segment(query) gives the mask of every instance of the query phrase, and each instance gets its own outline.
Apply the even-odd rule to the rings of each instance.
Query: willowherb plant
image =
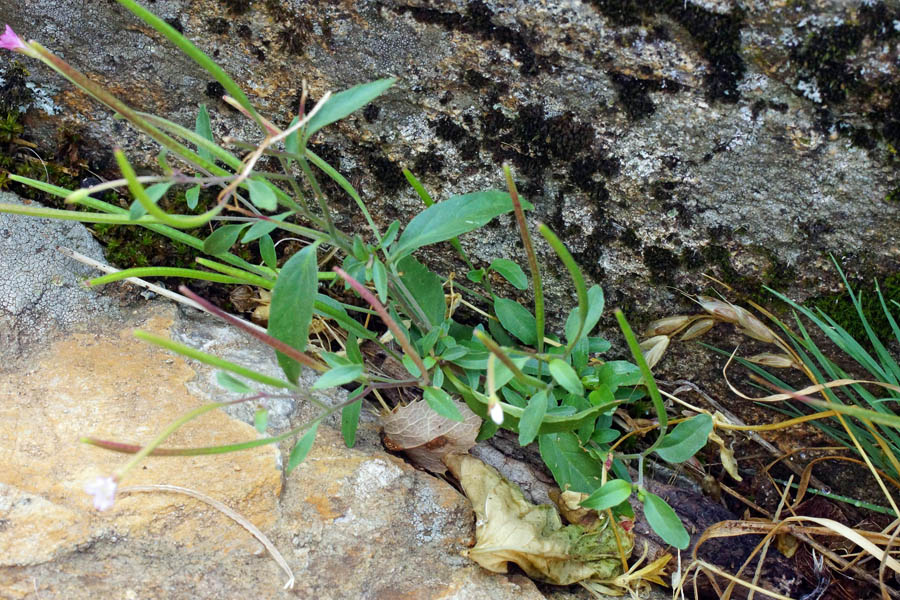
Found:
[[[89,281],[95,286],[131,277],[170,276],[249,286],[265,291],[270,300],[266,330],[226,313],[182,286],[181,293],[197,306],[246,331],[272,347],[285,377],[275,378],[175,342],[138,331],[137,337],[222,370],[217,377],[223,388],[243,395],[240,399],[203,405],[169,425],[150,443],[143,446],[86,438],[85,442],[134,455],[116,473],[89,485],[98,509],[111,507],[118,481],[147,455],[221,454],[297,437],[286,466],[288,472],[306,458],[322,420],[340,410],[345,443],[353,445],[363,397],[393,388],[417,389],[434,412],[453,421],[464,419],[452,397],[459,396],[484,421],[478,438],[489,438],[500,426],[517,433],[522,446],[537,441],[541,455],[562,488],[585,495],[583,506],[633,518],[628,500],[634,493],[643,504],[648,521],[666,542],[685,549],[690,538],[667,502],[644,489],[641,462],[651,454],[669,462],[684,462],[704,446],[715,425],[710,414],[698,414],[670,429],[667,414],[650,369],[664,349],[662,337],[641,348],[621,312],[615,312],[636,362],[598,359],[611,345],[593,334],[605,306],[600,286],[587,287],[578,266],[561,241],[543,224],[537,229],[570,273],[578,302],[566,320],[562,338],[546,331],[542,279],[525,216],[531,205],[519,198],[510,170],[505,168],[507,188],[457,195],[437,203],[409,170],[403,172],[426,207],[403,227],[395,220],[381,231],[352,184],[308,147],[314,133],[356,111],[389,89],[396,79],[382,79],[324,97],[307,113],[300,112],[284,130],[259,114],[236,83],[185,37],[132,0],[117,0],[207,70],[228,92],[225,100],[258,125],[262,139],[254,143],[229,141],[247,154],[240,156],[212,137],[208,111],[201,105],[193,131],[161,117],[138,112],[34,41],[24,42],[7,26],[0,46],[42,61],[159,144],[162,175],[138,177],[122,151],[113,151],[123,178],[74,191],[15,175],[10,177],[86,209],[77,211],[0,204],[0,211],[43,217],[143,227],[211,255],[193,269],[157,267],[124,270]],[[300,398],[299,375],[303,366],[321,373],[313,388],[353,387],[346,401],[334,406],[320,405],[319,416],[276,436],[208,448],[163,448],[164,440],[186,422],[225,404],[248,401],[264,402],[273,395],[255,391],[249,382],[277,387],[292,397]],[[510,211],[514,214],[527,256],[535,311],[495,293],[490,282],[496,274],[521,291],[529,288],[529,278],[517,263],[502,258],[476,269],[457,238]],[[624,455],[615,451],[624,438],[612,421],[616,409],[648,396],[657,415],[658,438],[642,452]],[[318,179],[330,178],[354,200],[371,230],[365,234],[340,231]],[[413,256],[421,247],[449,241],[470,268],[466,284],[436,274]],[[158,205],[167,192],[185,187],[188,211],[194,211],[201,188],[218,190],[216,205],[201,213],[169,214]],[[364,357],[362,343],[372,344],[404,366],[405,375],[388,375],[375,369]],[[314,319],[332,321],[345,335],[326,348],[310,347],[310,328]],[[328,282],[354,290],[370,308],[342,303],[319,291],[321,283]],[[272,235],[279,229],[305,241],[303,249],[289,256],[279,255]],[[128,209],[94,198],[96,192],[127,189],[134,200]],[[262,262],[256,265],[230,252],[235,243],[257,243]],[[475,326],[454,317],[462,304],[485,317]],[[182,231],[213,223],[219,225],[203,240]],[[341,266],[320,272],[321,255],[337,256]],[[282,172],[272,173],[257,168],[262,157],[273,158]],[[352,313],[376,317],[384,329],[361,324]],[[638,460],[638,482],[632,482],[624,462]],[[257,429],[266,430],[266,412],[257,412]]]

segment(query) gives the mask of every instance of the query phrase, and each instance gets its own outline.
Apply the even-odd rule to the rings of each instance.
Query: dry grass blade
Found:
[[[130,486],[119,489],[119,493],[124,494],[138,492],[167,492],[184,494],[201,501],[215,508],[248,530],[269,552],[275,561],[285,572],[289,578],[283,589],[293,589],[295,578],[291,569],[279,551],[263,533],[247,519],[224,504],[200,492],[178,486],[163,484],[149,485]]]

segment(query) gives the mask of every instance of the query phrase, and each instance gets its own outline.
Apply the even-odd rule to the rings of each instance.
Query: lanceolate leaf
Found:
[[[679,423],[656,448],[656,453],[664,460],[671,463],[680,463],[689,459],[706,445],[709,436],[713,428],[712,418],[706,414],[699,414],[686,421]]]
[[[581,381],[574,369],[567,363],[560,359],[553,359],[549,364],[549,370],[555,381],[564,387],[568,392],[578,395],[583,395],[584,391]]]
[[[363,369],[362,365],[354,364],[349,365],[343,365],[329,370],[319,377],[312,387],[314,389],[325,389],[334,387],[348,383],[356,379],[363,373]]]
[[[305,350],[308,340],[308,333],[313,311],[313,306],[317,296],[317,273],[316,252],[317,244],[312,244],[291,257],[282,268],[273,290],[267,333],[301,351]],[[300,365],[289,357],[277,352],[278,362],[289,381],[296,383],[299,377]]]
[[[424,265],[412,257],[408,256],[398,262],[397,267],[401,274],[401,280],[416,300],[428,319],[432,327],[437,327],[444,321],[446,306],[444,292],[440,278]]]
[[[210,141],[214,141],[212,136],[211,125],[209,115],[205,104],[201,104],[198,111],[195,124],[195,132],[202,137]],[[211,153],[205,148],[198,146],[197,152],[202,157],[212,162],[214,159]]]
[[[218,227],[203,243],[203,252],[214,256],[228,252],[239,236],[242,231],[246,228],[248,224],[232,225],[226,225]]]
[[[271,211],[277,209],[277,198],[275,192],[266,182],[249,178],[246,182],[250,192],[250,199],[253,205],[262,210]]]
[[[311,449],[314,442],[318,427],[319,421],[312,423],[307,431],[297,442],[291,451],[286,471],[286,473],[290,473],[293,469],[303,461]]]
[[[355,445],[356,435],[362,404],[361,399],[346,406],[342,409],[341,422],[341,431],[346,447],[352,447]]]
[[[588,305],[588,310],[581,335],[587,337],[596,326],[599,320],[602,315],[605,303],[602,289],[599,285],[594,285],[587,291]],[[571,343],[577,333],[578,329],[579,317],[577,306],[569,315],[565,324],[565,332],[567,341]]]
[[[507,280],[511,284],[518,289],[525,290],[527,286],[527,279],[521,267],[514,262],[506,259],[494,259],[490,265],[490,269],[497,272]]]
[[[393,249],[393,254],[398,258],[409,254],[421,247],[444,241],[479,228],[497,216],[513,210],[512,201],[508,193],[496,190],[487,190],[453,197],[428,207],[409,222]]]
[[[690,542],[690,537],[674,510],[660,497],[647,491],[642,491],[638,496],[644,504],[644,514],[649,525],[665,542],[679,549],[683,550],[687,548]]]
[[[494,302],[494,308],[496,315],[504,329],[513,335],[525,344],[533,346],[537,340],[535,317],[525,308],[515,301],[503,298],[496,298]]]
[[[572,491],[591,494],[600,486],[602,474],[602,464],[592,457],[582,448],[576,435],[572,433],[557,433],[539,436],[541,456],[561,488],[566,489],[567,484]]]
[[[310,120],[306,125],[305,134],[307,138],[320,129],[347,116],[366,105],[384,92],[395,83],[396,78],[387,78],[355,86],[331,96],[321,108]]]
[[[432,387],[425,387],[423,395],[428,405],[438,414],[453,421],[462,422],[464,418],[449,394],[440,388]]]
[[[632,492],[632,486],[629,482],[619,479],[615,479],[607,482],[593,493],[581,503],[582,506],[599,511],[605,510],[617,506],[629,498]]]
[[[525,446],[531,443],[537,436],[543,419],[546,413],[548,400],[546,390],[541,390],[530,398],[519,422],[519,442],[521,446]]]

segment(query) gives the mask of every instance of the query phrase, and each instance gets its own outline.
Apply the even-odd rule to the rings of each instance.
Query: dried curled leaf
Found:
[[[434,473],[443,474],[447,470],[441,458],[450,453],[466,453],[474,445],[482,420],[463,403],[454,399],[453,401],[463,416],[463,422],[454,421],[438,415],[423,399],[403,406],[399,406],[382,418],[385,444],[391,451],[404,451],[416,465]]]
[[[582,581],[611,582],[622,573],[622,562],[616,540],[617,533],[626,557],[630,555],[634,542],[633,535],[604,518],[590,529],[577,525],[563,526],[559,515],[554,507],[547,505],[536,506],[526,501],[521,490],[504,478],[494,469],[473,456],[453,454],[444,459],[453,474],[459,481],[473,505],[476,516],[476,545],[464,554],[486,569],[494,572],[505,573],[509,562],[515,563],[534,579],[558,585],[566,585]]]

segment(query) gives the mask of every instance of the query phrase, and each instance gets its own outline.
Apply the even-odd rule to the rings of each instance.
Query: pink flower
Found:
[[[100,477],[85,486],[85,491],[93,497],[94,507],[100,511],[104,511],[112,507],[114,500],[117,487],[117,483],[115,479],[111,477]]]
[[[4,33],[0,37],[0,47],[14,51],[22,51],[27,49],[26,45],[18,36],[8,24],[6,24]]]

